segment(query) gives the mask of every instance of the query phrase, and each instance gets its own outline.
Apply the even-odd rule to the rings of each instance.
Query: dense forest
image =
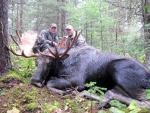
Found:
[[[0,0],[0,69],[0,91],[0,113],[51,113],[49,112],[57,113],[117,113],[146,113],[149,111],[146,109],[141,109],[134,101],[128,106],[115,100],[110,102],[112,107],[105,109],[99,110],[97,106],[97,102],[84,99],[77,96],[72,95],[62,96],[58,95],[54,95],[43,88],[42,89],[34,87],[30,85],[30,79],[34,71],[36,66],[35,62],[35,58],[28,58],[30,59],[15,56],[9,52],[5,45],[11,45],[13,49],[17,49],[14,42],[11,38],[11,34],[16,40],[20,40],[17,38],[16,29],[21,35],[29,31],[33,31],[38,33],[44,29],[48,29],[52,23],[56,23],[58,28],[58,36],[61,37],[66,35],[65,30],[66,25],[70,24],[77,30],[82,30],[82,35],[86,38],[86,42],[102,51],[113,53],[128,57],[132,57],[143,63],[146,67],[150,69],[150,0]],[[101,89],[91,83],[89,86],[91,88],[89,92],[95,93],[100,91],[100,98],[103,98],[103,93]],[[147,90],[148,94],[147,98],[150,99],[150,90]]]
[[[27,0],[29,1],[18,0],[12,1],[9,6],[9,34],[15,34],[16,29],[22,32],[26,32],[28,30],[32,30],[39,31],[48,28],[52,22],[57,23],[59,29],[58,30],[59,35],[62,36],[65,34],[64,29],[66,24],[71,24],[77,29],[83,29],[83,34],[86,38],[87,42],[92,45],[105,51],[113,51],[117,52],[121,54],[132,56],[138,59],[142,57],[145,58],[144,53],[145,55],[144,45],[146,45],[144,38],[144,32],[143,25],[144,27],[143,9],[143,5],[142,1],[125,1],[127,0],[121,1],[116,1],[94,0],[89,0],[85,1],[79,0],[68,1],[70,0],[45,1]],[[147,26],[149,25],[145,22]]]

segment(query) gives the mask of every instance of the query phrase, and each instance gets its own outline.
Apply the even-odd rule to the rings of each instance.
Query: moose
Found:
[[[127,104],[129,104],[133,98],[134,99],[137,100],[138,104],[150,108],[150,104],[146,99],[146,89],[150,89],[150,74],[149,70],[136,60],[132,58],[128,58],[114,54],[110,53],[105,53],[87,44],[79,47],[73,48],[72,47],[75,42],[80,34],[80,32],[76,32],[76,36],[75,36],[73,41],[65,48],[54,47],[48,49],[48,52],[41,52],[38,54],[26,55],[22,49],[21,54],[16,54],[13,50],[7,47],[10,51],[16,55],[20,56],[29,57],[40,57],[40,65],[37,66],[37,70],[32,78],[32,83],[37,86],[41,87],[45,83],[49,91],[55,91],[59,93],[67,91],[70,88],[76,87],[78,91],[82,91],[86,88],[85,83],[96,82],[98,86],[107,88],[107,92],[105,93],[106,97],[101,105],[101,107],[105,106],[111,100],[115,98]],[[40,78],[41,81],[37,81],[33,78]],[[47,69],[44,67],[48,67]]]

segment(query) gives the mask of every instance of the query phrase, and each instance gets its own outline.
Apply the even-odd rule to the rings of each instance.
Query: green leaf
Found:
[[[98,113],[105,113],[107,112],[103,110],[99,110],[101,111],[98,111]]]
[[[147,97],[146,98],[150,100],[150,89],[148,89],[147,91],[146,89]]]
[[[136,113],[140,111],[141,111],[141,110],[138,105],[136,101],[132,101],[128,108],[130,111],[130,113]]]
[[[117,108],[113,107],[112,107],[108,110],[112,113],[125,113],[125,112]]]

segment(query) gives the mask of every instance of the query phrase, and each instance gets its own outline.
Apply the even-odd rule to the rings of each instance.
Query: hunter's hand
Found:
[[[53,46],[58,46],[58,44],[57,43],[52,41],[46,40],[46,44],[47,43]]]

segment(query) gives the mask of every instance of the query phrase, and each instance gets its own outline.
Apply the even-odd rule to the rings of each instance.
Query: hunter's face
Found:
[[[50,32],[55,33],[57,33],[57,28],[55,27],[51,27],[50,30]]]
[[[66,29],[66,32],[68,36],[72,35],[72,30],[70,29]]]

